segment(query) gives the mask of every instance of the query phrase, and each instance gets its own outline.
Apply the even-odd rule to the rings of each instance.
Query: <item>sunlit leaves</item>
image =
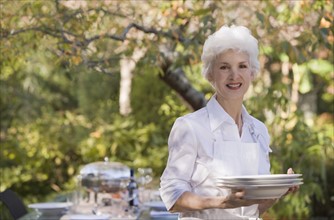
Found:
[[[274,208],[276,219],[307,219],[314,208],[328,200],[331,190],[326,184],[329,174],[333,169],[333,91],[333,24],[333,1],[141,1],[138,8],[138,1],[1,1],[1,46],[1,100],[1,148],[2,188],[11,186],[17,189],[26,197],[32,195],[35,201],[54,191],[74,188],[73,178],[83,164],[101,160],[106,156],[113,161],[121,161],[133,167],[152,166],[158,178],[164,167],[167,157],[167,138],[174,119],[191,111],[178,94],[158,79],[164,73],[161,67],[166,55],[171,55],[170,68],[182,68],[195,89],[204,93],[206,98],[212,97],[213,89],[201,76],[200,56],[204,39],[223,24],[247,25],[259,40],[261,70],[245,103],[250,113],[266,123],[272,138],[271,145],[272,172],[284,174],[291,165],[296,172],[303,173],[305,183],[297,194],[285,197]],[[137,47],[145,47],[147,53],[138,63],[134,74],[131,98],[132,114],[127,117],[120,117],[118,99],[119,91],[119,61],[122,57],[131,55]],[[123,41],[107,38],[108,34],[120,36],[131,22],[160,31],[164,34],[145,33],[136,29],[131,29]],[[86,41],[95,35],[97,40]],[[167,49],[167,53],[161,51],[162,46]],[[312,120],[313,127],[305,122]],[[311,110],[304,106],[318,107]],[[16,31],[32,27],[36,29]]]
[[[310,78],[310,74],[308,70],[306,65],[301,65],[295,64],[292,66],[292,70],[294,75],[294,80],[297,84],[298,82],[298,91],[304,94],[312,90],[312,82]]]
[[[308,61],[307,65],[312,72],[319,75],[327,80],[332,80],[330,79],[334,78],[334,64],[329,61],[330,60],[317,59],[313,59],[309,61]]]

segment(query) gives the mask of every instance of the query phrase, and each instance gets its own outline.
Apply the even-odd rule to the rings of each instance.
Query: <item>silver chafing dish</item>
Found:
[[[105,161],[95,162],[85,165],[80,171],[79,180],[81,187],[83,187],[87,190],[96,193],[116,193],[120,191],[125,190],[127,186],[130,179],[130,168],[122,163],[116,162],[109,162],[107,157]]]

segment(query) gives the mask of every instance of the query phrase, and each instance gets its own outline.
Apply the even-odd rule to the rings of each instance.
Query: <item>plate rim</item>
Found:
[[[69,202],[44,202],[40,203],[33,203],[28,205],[29,209],[30,208],[41,210],[45,210],[58,209],[63,209],[71,207],[73,204]],[[43,205],[47,205],[47,204],[51,206],[44,206],[43,208]],[[50,205],[54,205],[53,207]]]
[[[247,189],[262,188],[287,188],[295,186],[298,186],[304,184],[303,182],[298,182],[300,183],[292,184],[271,184],[273,185],[268,184],[252,185],[236,185],[230,184],[222,185],[218,184],[217,186],[221,188],[238,188],[242,189],[243,188]]]
[[[300,177],[303,175],[301,174],[269,174],[267,175],[247,175],[229,176],[218,177],[215,179],[222,180],[260,180],[267,179],[265,180],[282,179],[291,179],[295,178]]]
[[[263,197],[259,196],[261,197],[250,196],[246,196],[243,198],[249,200],[260,199],[276,199],[282,197],[282,195],[280,196],[261,196]]]
[[[219,180],[215,182],[218,185],[277,185],[286,184],[295,185],[301,183],[303,183],[304,180],[302,179],[298,179],[300,180],[282,181],[269,181],[265,180],[253,181],[229,181]]]
[[[92,214],[68,214],[67,216],[69,220],[95,220],[93,219],[98,220],[107,220],[111,217],[110,216],[109,214],[96,215]],[[72,217],[76,216],[79,218],[74,218]],[[86,217],[90,216],[89,217],[89,218]],[[93,218],[90,218],[91,217]]]
[[[295,178],[287,179],[289,178],[277,179],[249,179],[243,180],[229,179],[225,179],[219,178],[221,179],[216,179],[216,182],[247,182],[251,183],[256,182],[260,182],[264,181],[273,182],[277,181],[282,182],[294,182],[303,181],[303,178]]]

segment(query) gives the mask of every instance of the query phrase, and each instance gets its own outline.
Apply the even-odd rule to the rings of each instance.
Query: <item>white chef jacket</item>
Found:
[[[239,134],[238,128],[234,121],[224,110],[213,96],[204,108],[181,117],[175,121],[168,140],[169,154],[167,165],[161,177],[160,188],[161,197],[167,208],[169,210],[183,193],[187,191],[196,193],[196,187],[203,183],[210,173],[205,167],[213,158],[213,146],[216,138],[214,134],[218,128],[223,140],[247,143],[258,143],[259,148],[258,174],[270,174],[269,152],[272,152],[269,146],[270,138],[267,129],[263,123],[248,114],[244,106],[242,108],[242,116],[243,124],[241,138]],[[217,189],[212,181],[212,188],[209,187],[210,191],[207,195],[221,195],[221,189]],[[219,212],[219,209],[212,209],[211,212]],[[206,214],[204,219],[208,219],[211,217]],[[205,196],[205,191],[200,193]],[[207,212],[211,210],[203,210]]]

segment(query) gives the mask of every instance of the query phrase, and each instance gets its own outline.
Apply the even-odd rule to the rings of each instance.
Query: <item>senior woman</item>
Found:
[[[259,70],[258,51],[258,43],[247,28],[242,26],[224,26],[206,39],[203,49],[202,58],[203,66],[202,73],[215,89],[215,93],[204,108],[179,118],[175,121],[168,140],[169,150],[169,158],[160,183],[160,191],[162,199],[169,211],[174,212],[179,212],[179,219],[245,219],[256,218],[275,203],[275,200],[243,200],[244,190],[228,190],[216,187],[214,181],[216,176],[247,175],[270,174],[270,167],[269,154],[271,150],[269,146],[270,138],[266,127],[262,122],[251,116],[243,105],[244,96]]]

